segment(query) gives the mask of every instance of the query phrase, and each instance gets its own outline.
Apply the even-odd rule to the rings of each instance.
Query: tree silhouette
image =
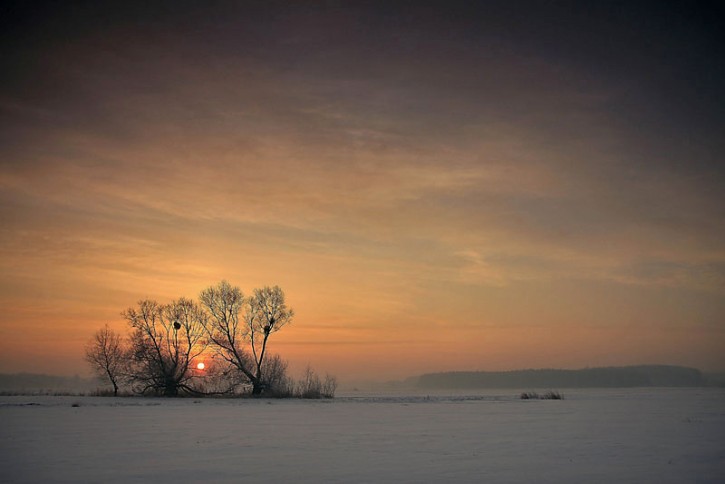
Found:
[[[202,291],[199,298],[208,313],[205,327],[210,342],[223,359],[244,375],[252,385],[252,395],[260,395],[266,387],[274,382],[265,379],[265,365],[269,336],[291,322],[294,312],[286,306],[284,293],[278,286],[255,289],[253,296],[246,300],[241,290],[225,281]]]
[[[198,389],[194,388],[193,380],[197,377],[191,369],[192,361],[205,351],[207,344],[203,337],[206,314],[197,304],[190,300],[182,298],[167,305],[160,305],[154,300],[143,300],[138,303],[138,308],[130,308],[122,314],[132,328],[130,374],[131,382],[139,393],[153,393],[169,396],[176,396],[181,391],[188,393],[199,393]]]
[[[106,325],[95,333],[85,347],[85,358],[99,379],[108,379],[113,386],[114,396],[118,396],[119,385],[124,374],[124,370],[126,359],[125,351],[122,344],[121,337]]]
[[[265,383],[262,379],[268,340],[270,336],[292,321],[294,314],[293,310],[287,308],[283,291],[278,286],[270,287],[266,286],[260,289],[254,289],[254,295],[248,300],[248,309],[245,315],[246,328],[249,334],[251,350],[255,361],[255,381],[262,384],[253,386],[252,395],[259,395],[264,388]]]

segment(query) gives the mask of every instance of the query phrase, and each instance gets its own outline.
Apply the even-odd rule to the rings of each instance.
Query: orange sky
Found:
[[[614,11],[605,23],[596,12],[576,12],[559,5],[543,19],[495,5],[466,12],[454,7],[256,7],[246,11],[223,3],[215,11],[200,8],[27,10],[14,6],[3,30],[2,70],[10,75],[0,94],[2,133],[0,145],[0,372],[88,373],[82,358],[82,345],[103,323],[125,332],[120,312],[142,298],[196,297],[200,290],[225,278],[247,293],[264,284],[282,286],[296,314],[293,324],[275,336],[271,346],[299,371],[306,363],[344,379],[396,379],[427,371],[668,363],[725,370],[725,218],[723,210],[722,49],[703,11],[688,11],[684,23],[674,12]]]

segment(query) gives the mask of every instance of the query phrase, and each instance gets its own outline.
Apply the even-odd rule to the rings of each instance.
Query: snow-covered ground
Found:
[[[570,390],[562,401],[518,400],[516,392],[504,390],[477,395],[440,396],[343,396],[331,401],[114,398],[80,397],[0,397],[0,482],[397,482],[520,482],[685,483],[725,482],[725,389],[638,389],[634,390]]]

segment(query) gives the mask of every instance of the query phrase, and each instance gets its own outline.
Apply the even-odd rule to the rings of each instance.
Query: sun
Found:
[[[205,364],[203,362],[199,362],[196,366],[197,369],[200,370],[204,370],[205,368]]]

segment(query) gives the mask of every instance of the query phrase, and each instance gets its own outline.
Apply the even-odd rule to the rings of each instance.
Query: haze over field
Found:
[[[722,7],[706,2],[488,2],[476,8],[453,2],[295,2],[183,2],[138,6],[85,3],[5,2],[0,9],[0,302],[0,372],[87,373],[82,346],[103,323],[125,333],[120,312],[146,296],[164,302],[183,296],[196,298],[202,289],[225,278],[248,293],[257,286],[279,284],[297,315],[292,323],[270,345],[300,370],[307,362],[342,379],[394,379],[434,371],[599,366],[662,363],[725,371],[725,178],[723,159],[725,45]]]

